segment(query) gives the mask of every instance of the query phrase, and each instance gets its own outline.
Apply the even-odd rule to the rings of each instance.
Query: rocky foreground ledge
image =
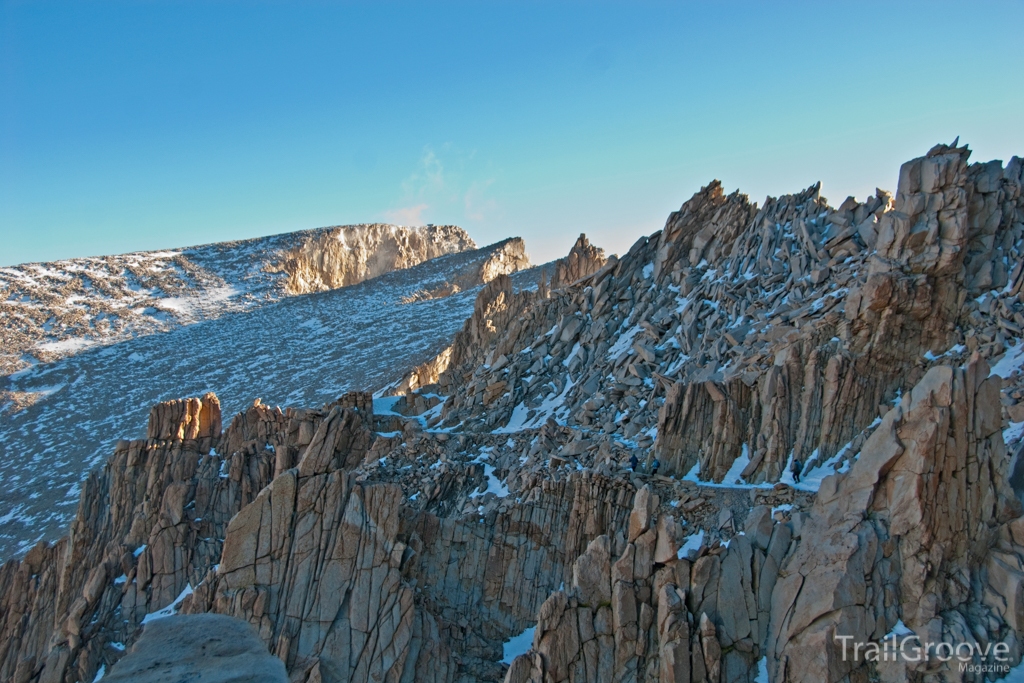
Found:
[[[236,619],[219,615],[197,615],[193,616],[172,616],[152,622],[130,653],[109,670],[97,673],[107,683],[167,683],[171,681],[197,683],[286,683],[287,676],[282,662],[270,655],[250,625]]]
[[[538,289],[513,291],[507,277],[495,277],[479,294],[474,312],[450,347],[378,398],[355,391],[315,410],[251,405],[224,429],[215,395],[155,406],[146,440],[120,442],[106,467],[88,478],[70,535],[0,569],[0,678],[22,682],[90,681],[119,660],[163,613],[215,613],[247,620],[293,681],[689,681],[693,683],[987,680],[1020,663],[1024,647],[1024,517],[1016,490],[1021,396],[1022,164],[967,164],[968,150],[954,143],[904,165],[898,191],[831,209],[815,188],[757,207],[710,184],[622,258],[606,259],[583,239]],[[869,660],[843,650],[848,643],[879,644],[912,631],[922,641],[968,652],[969,669],[953,661]]]

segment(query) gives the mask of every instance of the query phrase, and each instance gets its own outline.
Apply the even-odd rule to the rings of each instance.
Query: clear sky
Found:
[[[116,1],[0,2],[0,264],[181,246],[330,225],[377,221],[460,224],[481,244],[520,234],[536,263],[565,253],[581,230],[610,251],[622,253],[637,237],[661,228],[668,213],[714,177],[756,199],[802,189],[819,179],[831,202],[895,186],[899,164],[959,135],[979,160],[1024,155],[1024,2],[848,2],[550,3],[530,2],[404,3]]]

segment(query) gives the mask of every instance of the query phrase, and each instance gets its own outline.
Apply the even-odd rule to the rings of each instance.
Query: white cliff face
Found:
[[[414,228],[377,224],[328,228],[308,237],[297,245],[280,253],[266,265],[268,272],[281,272],[287,275],[283,285],[284,291],[291,295],[329,290],[352,285],[398,269],[406,268],[440,256],[476,248],[475,244],[463,230],[455,226],[430,226]]]
[[[443,255],[465,251],[477,247],[463,229],[453,226],[406,227],[374,224],[326,228],[187,248],[2,267],[0,273],[0,374],[10,374],[38,362],[48,362],[73,355],[83,350],[210,319],[228,312],[247,310],[290,295],[345,287]]]

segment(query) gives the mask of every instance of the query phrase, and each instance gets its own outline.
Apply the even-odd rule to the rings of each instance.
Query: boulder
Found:
[[[172,616],[150,622],[131,651],[107,672],[102,680],[112,683],[168,683],[172,681],[188,681],[192,683],[286,683],[288,679],[284,664],[269,653],[253,627],[240,619],[214,614]]]

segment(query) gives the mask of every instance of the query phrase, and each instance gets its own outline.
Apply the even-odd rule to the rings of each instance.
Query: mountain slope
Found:
[[[216,317],[225,312],[243,310],[286,296],[347,286],[442,255],[476,248],[463,229],[453,226],[404,227],[374,224],[315,229],[245,240],[178,249],[0,267],[0,374],[8,374],[38,362],[47,362],[76,353],[81,350]]]
[[[105,458],[112,441],[141,434],[150,405],[172,397],[216,390],[229,413],[240,410],[258,397],[271,404],[320,405],[353,388],[383,386],[438,352],[472,309],[476,289],[485,276],[518,271],[526,261],[522,240],[514,239],[482,249],[444,256],[346,288],[287,298],[242,311],[227,312],[212,320],[95,349],[0,379],[0,394],[33,397],[20,411],[12,401],[0,410],[0,484],[0,557],[21,553],[41,538],[58,538],[74,512],[82,476]],[[417,293],[442,289],[457,293],[443,298],[417,298]],[[524,283],[535,282],[537,274],[524,274]]]

